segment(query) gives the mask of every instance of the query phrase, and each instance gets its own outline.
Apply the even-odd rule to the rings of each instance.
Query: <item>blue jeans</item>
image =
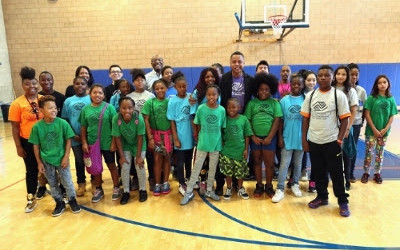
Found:
[[[301,173],[302,163],[302,162],[304,151],[300,150],[286,150],[285,148],[281,148],[281,159],[279,171],[278,183],[277,188],[281,190],[284,190],[286,177],[287,175],[288,168],[291,162],[291,160],[293,163],[293,184],[298,184],[299,178]],[[292,161],[292,157],[293,157],[293,161]]]
[[[58,178],[59,176],[61,184],[64,186],[69,200],[74,199],[76,196],[75,190],[73,185],[72,178],[70,170],[70,166],[69,166],[64,169],[60,166],[54,166],[45,162],[43,162],[45,169],[45,175],[48,181],[48,183],[50,187],[51,194],[53,198],[56,202],[61,201],[63,197],[62,194],[61,190],[58,184],[59,183]]]
[[[353,125],[353,137],[356,144],[357,145],[358,143],[360,132],[362,125],[363,124],[359,124],[357,125]],[[356,152],[355,156],[351,159],[350,166],[350,177],[354,177],[355,161],[356,163],[357,155],[357,149]]]
[[[83,159],[83,154],[82,145],[75,145],[77,146],[72,146],[72,148],[74,155],[75,160],[75,164],[77,179],[77,183],[79,184],[84,183],[86,182],[85,167]]]

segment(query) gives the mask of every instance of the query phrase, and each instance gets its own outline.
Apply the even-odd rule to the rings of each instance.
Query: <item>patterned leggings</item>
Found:
[[[384,151],[385,144],[386,146],[387,137],[381,137],[377,138],[373,136],[366,136],[366,141],[365,139],[366,147],[364,163],[364,169],[365,173],[369,173],[370,168],[372,159],[374,153],[373,150],[375,146],[375,162],[374,166],[375,170],[375,173],[380,173],[382,167]]]

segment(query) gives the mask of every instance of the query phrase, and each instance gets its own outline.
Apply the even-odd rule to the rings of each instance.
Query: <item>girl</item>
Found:
[[[296,197],[301,197],[302,194],[299,188],[299,180],[301,172],[301,165],[303,156],[302,139],[302,116],[299,112],[304,101],[304,95],[302,95],[303,83],[303,77],[298,74],[291,75],[291,94],[281,99],[280,103],[283,115],[279,128],[279,140],[278,144],[281,149],[281,164],[279,170],[278,184],[276,192],[272,199],[272,202],[280,202],[284,197],[284,183],[289,165],[293,161],[293,173],[291,189],[293,193]]]
[[[89,93],[91,100],[91,104],[86,106],[82,111],[79,118],[79,122],[81,123],[81,131],[82,149],[84,153],[89,153],[88,144],[94,144],[99,135],[100,139],[100,144],[101,152],[109,170],[110,171],[114,187],[113,189],[112,200],[116,200],[120,198],[118,180],[118,171],[115,162],[115,151],[116,149],[115,142],[111,135],[111,127],[112,119],[116,113],[115,109],[112,105],[108,105],[105,110],[102,120],[101,132],[98,136],[98,127],[100,114],[106,104],[104,101],[105,95],[103,84],[93,84],[90,88]],[[102,188],[102,174],[93,176],[93,183],[96,189],[92,198],[93,203],[99,202],[104,196],[104,192]]]
[[[332,83],[332,86],[341,91],[344,92],[347,98],[351,114],[346,131],[345,136],[346,140],[354,141],[353,134],[351,128],[356,116],[358,103],[358,98],[355,89],[351,87],[350,82],[350,75],[349,70],[346,66],[342,65],[337,68],[334,73],[334,79]],[[350,190],[350,171],[351,157],[347,154],[345,150],[343,150],[343,158],[345,179],[346,181],[345,186],[346,190]]]
[[[209,85],[206,89],[206,93],[207,103],[199,106],[194,121],[196,125],[196,130],[201,132],[197,133],[199,135],[194,169],[187,186],[187,189],[180,203],[181,205],[185,205],[194,198],[193,188],[198,178],[206,156],[209,154],[209,167],[207,185],[207,191],[205,192],[205,196],[217,201],[221,198],[212,191],[216,169],[218,162],[219,152],[222,148],[222,143],[221,128],[226,128],[226,118],[225,109],[216,102],[219,96],[219,88],[215,85]]]
[[[145,134],[145,126],[143,118],[139,113],[135,111],[135,102],[129,97],[124,96],[119,99],[120,113],[113,117],[112,126],[112,135],[114,136],[119,155],[120,156],[119,163],[122,166],[121,175],[124,192],[120,201],[122,205],[126,204],[130,198],[130,171],[132,159],[132,155],[134,155],[135,166],[139,184],[139,201],[143,202],[147,200],[146,183],[146,175],[144,167],[144,159],[145,157],[146,141],[142,139]]]
[[[356,90],[359,102],[359,104],[355,119],[352,126],[353,130],[353,135],[355,143],[357,144],[359,138],[360,132],[364,122],[365,117],[363,108],[364,104],[367,99],[367,95],[365,89],[359,85],[359,75],[360,71],[358,65],[353,63],[352,63],[348,65],[348,67],[350,71],[350,82],[352,87]],[[355,183],[356,179],[354,175],[355,164],[357,156],[357,150],[355,156],[351,159],[350,172],[350,182]]]
[[[171,132],[170,127],[171,125],[166,116],[167,112],[168,104],[169,99],[166,98],[166,92],[168,87],[167,82],[163,79],[159,79],[152,84],[153,90],[156,94],[156,98],[154,98],[147,100],[142,109],[146,126],[146,132],[148,139],[149,148],[154,150],[154,168],[155,186],[153,192],[153,196],[159,196],[161,193],[166,194],[170,193],[170,186],[168,181],[170,170],[170,159],[169,155],[172,151]],[[161,183],[161,171],[163,174],[163,178]]]
[[[74,155],[78,187],[76,194],[78,197],[82,197],[86,191],[86,184],[85,167],[83,159],[83,154],[81,142],[81,125],[78,121],[81,112],[83,108],[91,103],[90,97],[87,93],[88,84],[86,78],[78,76],[74,78],[73,83],[75,94],[74,96],[67,98],[64,104],[61,117],[67,120],[71,126],[75,134],[75,135],[71,141],[71,144]]]
[[[170,97],[177,94],[177,91],[174,86],[174,82],[172,80],[173,70],[171,66],[164,66],[161,70],[162,79],[164,79],[167,83],[166,99],[167,98],[171,98]]]
[[[85,78],[87,80],[88,86],[89,87],[91,87],[94,82],[94,78],[89,67],[85,66],[86,65],[82,65],[78,67],[77,68],[75,72],[75,77],[76,77],[80,76]],[[73,85],[69,85],[66,90],[65,95],[66,99],[67,98],[72,96],[76,94],[75,93]]]
[[[266,173],[266,180],[265,191],[269,197],[273,197],[275,193],[273,189],[272,180],[274,173],[274,158],[277,142],[276,133],[279,127],[280,117],[282,117],[282,111],[278,101],[270,97],[276,93],[278,86],[278,81],[276,77],[270,74],[260,73],[255,76],[254,80],[256,85],[254,96],[255,98],[250,101],[247,106],[244,114],[249,120],[252,126],[253,132],[252,140],[250,144],[253,155],[254,163],[254,170],[257,183],[254,193],[255,198],[261,196],[264,191],[264,186],[262,182],[261,164],[264,162]]]
[[[38,178],[38,168],[33,149],[33,144],[28,141],[32,128],[35,123],[43,118],[43,114],[39,110],[38,105],[38,101],[41,96],[38,93],[38,82],[35,76],[35,69],[26,66],[20,69],[20,75],[22,83],[22,87],[24,94],[12,102],[10,106],[8,119],[11,121],[12,133],[18,156],[24,159],[26,171],[26,179],[27,201],[25,212],[28,213],[32,212],[35,208],[37,204],[35,199],[35,195],[37,190]],[[43,188],[46,189],[45,185]]]
[[[253,134],[250,123],[246,117],[238,113],[240,109],[240,101],[236,98],[230,98],[227,102],[227,115],[228,113],[226,128],[224,130],[223,140],[224,144],[220,156],[220,167],[221,171],[226,177],[227,188],[223,199],[230,200],[232,193],[232,176],[237,177],[238,196],[244,199],[249,199],[249,196],[243,186],[243,178],[247,176],[249,172],[247,164],[249,137]]]
[[[194,89],[193,93],[191,96],[192,99],[196,101],[198,105],[200,105],[207,102],[207,100],[205,97],[205,91],[208,85],[213,84],[219,86],[220,79],[217,72],[214,68],[206,68],[201,71],[201,73],[198,82]],[[218,104],[220,101],[220,97],[218,97]]]
[[[365,134],[366,149],[364,163],[364,173],[361,179],[362,184],[368,182],[370,166],[373,153],[372,151],[375,146],[375,168],[374,181],[379,184],[382,184],[381,171],[383,160],[384,149],[394,116],[398,113],[397,106],[393,97],[390,92],[390,88],[391,86],[389,78],[385,75],[379,75],[375,81],[371,93],[368,97],[364,107],[365,111],[365,116],[367,123]]]
[[[112,96],[110,100],[110,104],[114,106],[117,112],[119,112],[119,100],[120,98],[125,96],[130,93],[131,93],[131,84],[125,79],[118,79],[120,80],[116,80],[114,84],[115,84],[116,93]]]
[[[135,110],[141,113],[144,104],[147,100],[155,97],[154,94],[146,90],[146,80],[144,71],[140,69],[133,69],[129,72],[132,76],[132,81],[134,85],[134,91],[126,96],[133,98],[135,105]],[[154,158],[152,149],[146,149],[146,159],[148,171],[149,189],[151,191],[153,191],[155,185],[153,169],[154,167]],[[133,180],[132,183],[136,183]]]
[[[302,74],[304,81],[304,87],[302,92],[305,95],[311,92],[315,89],[316,83],[316,75],[313,71],[307,70],[302,73]],[[308,152],[304,152],[302,163],[302,175],[301,179],[302,181],[306,181],[308,180],[307,175],[307,164]],[[315,179],[312,173],[311,168],[310,171],[310,175],[308,192],[313,193],[317,192],[316,191],[315,184]]]
[[[194,143],[192,126],[193,124],[193,119],[190,112],[192,108],[189,102],[189,98],[190,94],[187,93],[187,82],[183,74],[179,71],[173,75],[172,80],[175,84],[175,88],[177,89],[177,95],[170,98],[168,105],[167,117],[170,121],[172,134],[174,143],[174,155],[176,159],[176,172],[179,185],[179,192],[184,195],[186,188],[185,180],[191,177],[192,159]],[[184,169],[186,173],[186,178],[184,174]]]

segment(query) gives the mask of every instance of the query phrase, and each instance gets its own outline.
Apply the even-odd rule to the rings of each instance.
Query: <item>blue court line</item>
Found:
[[[112,215],[89,208],[85,206],[81,205],[81,208],[89,212],[105,217],[115,220],[130,224],[135,225],[166,232],[174,233],[191,236],[217,240],[248,244],[256,245],[285,247],[296,248],[322,249],[390,249],[388,248],[367,247],[344,245],[334,244],[319,242],[314,243],[310,245],[306,244],[300,244],[282,243],[272,242],[253,240],[248,240],[244,239],[213,235],[198,233],[170,228],[158,226],[127,219]],[[297,238],[300,242],[303,239]],[[244,223],[248,225],[250,224]],[[274,233],[278,235],[280,234]]]

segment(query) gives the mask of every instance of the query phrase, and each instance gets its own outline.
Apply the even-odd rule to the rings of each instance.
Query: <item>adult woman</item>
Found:
[[[85,78],[87,80],[88,84],[88,87],[89,89],[94,82],[94,79],[89,67],[85,66],[86,65],[81,65],[76,69],[75,76],[76,77],[80,76]],[[75,95],[75,92],[72,84],[68,86],[65,93],[65,97],[67,98]]]
[[[41,96],[38,93],[38,82],[35,76],[35,69],[26,66],[21,69],[20,74],[22,82],[22,87],[24,94],[12,102],[9,113],[9,120],[11,121],[13,137],[17,151],[18,156],[22,157],[24,161],[26,169],[26,171],[27,204],[25,210],[26,213],[32,212],[36,206],[35,196],[37,187],[38,177],[38,170],[32,144],[28,142],[32,127],[39,120],[44,116],[39,111],[38,100]]]

